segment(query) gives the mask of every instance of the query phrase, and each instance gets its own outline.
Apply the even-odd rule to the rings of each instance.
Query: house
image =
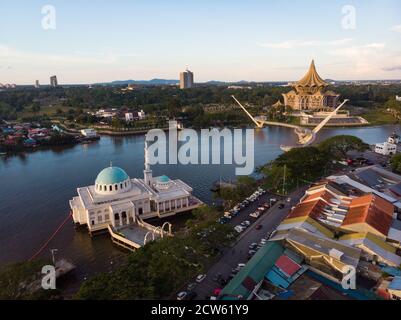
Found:
[[[314,268],[325,274],[329,277],[342,280],[346,267],[351,266],[355,268],[358,266],[361,254],[361,249],[345,244],[335,240],[326,238],[309,232],[305,230],[295,228],[283,233],[277,233],[272,236],[270,241],[279,241],[282,245],[291,250],[304,257],[306,263],[313,268]]]
[[[359,248],[363,251],[363,255],[364,259],[373,262],[377,262],[384,263],[389,266],[398,267],[401,263],[401,257],[397,253],[397,248],[389,244],[383,239],[371,233],[367,232],[368,233],[355,233],[343,236],[339,238],[339,242]]]
[[[398,145],[387,142],[383,142],[385,143],[379,143],[375,145],[375,153],[381,154],[386,156],[390,156],[396,154],[397,150],[397,146]]]

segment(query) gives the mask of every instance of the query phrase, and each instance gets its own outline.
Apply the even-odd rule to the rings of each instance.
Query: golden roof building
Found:
[[[313,60],[308,71],[302,79],[292,85],[294,89],[283,95],[284,99],[284,105],[290,107],[295,110],[318,110],[337,107],[339,95],[331,91],[326,91],[328,84],[317,73],[314,61]]]

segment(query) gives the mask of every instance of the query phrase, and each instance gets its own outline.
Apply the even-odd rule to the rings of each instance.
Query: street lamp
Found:
[[[59,252],[58,251],[58,249],[51,249],[50,252],[51,252],[53,265],[56,266],[56,262],[55,253]]]

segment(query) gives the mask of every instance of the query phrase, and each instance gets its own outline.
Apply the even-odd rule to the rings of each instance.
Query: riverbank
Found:
[[[76,193],[76,188],[93,184],[98,173],[112,162],[125,170],[133,178],[143,176],[144,151],[144,137],[139,135],[124,137],[113,137],[105,136],[98,142],[86,145],[80,144],[75,146],[41,150],[32,153],[27,157],[0,157],[0,173],[3,184],[7,186],[0,194],[0,224],[2,231],[2,237],[0,255],[0,264],[26,260],[38,250],[65,218],[69,210],[69,200]],[[124,263],[126,253],[113,245],[108,235],[100,235],[90,239],[86,230],[75,230],[72,223],[66,225],[48,246],[58,249],[58,257],[67,259],[77,266],[75,273],[77,284],[95,273],[111,271],[117,263]],[[183,180],[194,189],[194,195],[211,206],[216,202],[210,189],[211,185],[220,177],[225,180],[235,180],[235,165],[156,165],[151,167],[155,175],[165,175]],[[281,154],[280,145],[291,145],[296,143],[296,138],[288,128],[276,126],[271,126],[255,131],[254,152],[255,168],[277,158]],[[319,133],[318,140],[337,135],[348,134],[360,137],[369,144],[385,141],[394,130],[394,126],[378,126],[373,128],[356,128],[336,129],[326,128]],[[45,249],[41,258],[50,258],[50,252]],[[172,224],[178,227],[186,222],[179,219]]]

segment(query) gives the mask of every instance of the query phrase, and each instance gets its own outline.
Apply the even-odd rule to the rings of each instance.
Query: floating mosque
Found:
[[[94,185],[77,188],[78,195],[69,201],[74,224],[87,226],[90,234],[108,230],[114,242],[133,251],[149,242],[165,236],[172,236],[171,224],[167,222],[160,227],[156,227],[143,221],[152,218],[158,218],[162,219],[195,209],[203,204],[199,199],[192,195],[193,189],[180,179],[173,180],[166,176],[153,177],[149,162],[147,143],[145,143],[145,163],[144,178],[130,178],[124,170],[111,164],[100,172],[95,181]]]

